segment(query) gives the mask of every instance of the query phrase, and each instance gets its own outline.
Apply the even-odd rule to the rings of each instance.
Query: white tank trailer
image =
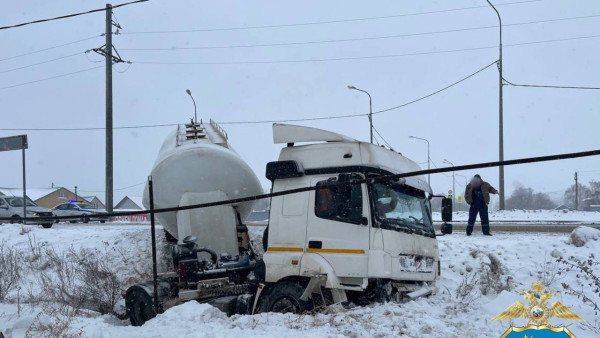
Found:
[[[192,123],[181,125],[166,138],[159,152],[151,173],[153,184],[154,209],[197,204],[257,195],[263,192],[259,180],[253,171],[229,145],[227,134],[211,119],[209,123]],[[232,224],[241,224],[251,212],[254,201],[250,201],[231,206],[224,206],[154,214],[157,220],[169,234],[181,243],[186,236],[196,236],[198,246],[210,247],[218,253],[227,253],[234,256],[238,254],[238,234]],[[146,208],[150,208],[148,184],[146,185],[142,202]]]

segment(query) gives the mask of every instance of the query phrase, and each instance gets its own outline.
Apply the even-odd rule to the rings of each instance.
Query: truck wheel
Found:
[[[290,313],[299,314],[303,312],[311,310],[313,307],[312,301],[302,301],[300,298],[304,290],[304,287],[294,282],[290,282],[286,281],[277,283],[270,288],[270,290],[261,302],[260,307],[260,312],[267,312]]]
[[[155,317],[156,313],[153,307],[153,302],[151,298],[147,293],[142,290],[138,289],[132,289],[126,296],[126,311],[129,318],[133,326],[141,326],[147,321]]]
[[[53,224],[54,223],[46,223],[42,224],[43,228],[51,228]]]

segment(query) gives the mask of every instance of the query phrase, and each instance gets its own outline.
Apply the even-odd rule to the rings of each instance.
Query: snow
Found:
[[[600,238],[600,230],[593,228],[584,226],[580,226],[572,231],[570,238],[570,243],[578,247],[584,246],[587,243],[593,240],[596,241]]]
[[[91,312],[73,317],[67,332],[85,337],[246,337],[386,337],[405,335],[409,337],[498,337],[510,326],[509,322],[489,321],[516,301],[524,301],[517,292],[529,288],[538,278],[547,279],[552,275],[552,264],[557,256],[584,258],[600,250],[600,240],[588,240],[581,248],[569,244],[570,234],[536,233],[500,233],[488,238],[477,233],[469,237],[458,233],[439,238],[440,256],[442,260],[442,273],[438,283],[439,291],[437,295],[400,304],[386,303],[348,309],[333,307],[322,313],[300,315],[280,314],[237,315],[228,317],[209,305],[190,302],[171,308],[140,327],[130,326],[128,320],[120,320],[113,316]],[[136,270],[150,272],[150,227],[146,225],[105,224],[58,224],[49,229],[27,225],[28,234],[20,235],[21,225],[10,224],[0,225],[0,241],[26,253],[29,249],[29,238],[34,238],[37,243],[61,252],[74,248],[85,248],[106,252],[111,265],[120,272],[121,281],[136,275]],[[51,322],[54,318],[40,305],[7,303],[0,303],[0,331],[8,337],[23,337],[35,320]],[[560,301],[590,323],[599,320],[590,307],[564,291],[560,283],[566,283],[578,289],[588,284],[573,271],[556,277],[549,287],[559,292],[551,301]],[[461,300],[457,295],[459,286],[465,277],[483,278],[495,263],[501,271],[496,281],[505,283],[508,279],[511,289],[483,294],[477,287],[470,300]],[[569,325],[569,329],[578,337],[597,337],[598,333],[579,323],[552,318],[552,325]],[[161,269],[166,269],[167,251],[160,226],[157,233]],[[249,227],[254,246],[260,246],[263,227]],[[29,271],[26,283],[36,283],[33,271]],[[584,228],[578,228],[577,232],[587,236],[593,232]],[[516,326],[524,325],[523,319],[513,320]],[[16,299],[15,291],[7,299]]]
[[[529,223],[529,222],[538,223],[559,223],[563,222],[593,224],[600,224],[600,212],[568,211],[570,210],[505,210],[501,211],[489,212],[490,223],[498,222]],[[468,211],[453,211],[453,222],[467,222],[469,214]],[[441,212],[433,212],[433,221],[441,222]]]
[[[31,200],[35,201],[56,191],[62,188],[59,187],[55,188],[26,188],[26,194]],[[16,196],[21,197],[23,196],[23,192],[22,188],[0,188],[0,193],[9,196]]]

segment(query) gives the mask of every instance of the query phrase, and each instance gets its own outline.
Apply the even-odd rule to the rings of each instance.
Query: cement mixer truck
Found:
[[[271,192],[308,187],[316,189],[272,198],[269,221],[263,237],[264,255],[257,255],[250,244],[247,227],[243,223],[252,208],[252,202],[155,214],[165,230],[176,242],[172,249],[174,271],[158,274],[158,306],[162,309],[184,301],[208,302],[229,314],[249,314],[261,312],[301,312],[337,303],[365,305],[373,302],[409,299],[433,294],[436,290],[435,283],[440,274],[439,251],[430,208],[433,194],[426,180],[421,176],[404,178],[396,181],[341,185],[337,183],[421,170],[417,164],[393,150],[317,128],[283,124],[273,124],[273,139],[276,144],[284,144],[278,159],[266,165],[266,176],[272,183]],[[263,192],[259,180],[250,168],[230,146],[226,132],[212,120],[208,123],[190,123],[179,127],[165,140],[151,173],[154,183],[154,208],[161,208],[190,205],[259,195]],[[127,314],[133,325],[141,325],[156,315],[153,293],[153,281],[130,286],[125,295]],[[441,232],[451,234],[451,226],[446,225]],[[143,202],[148,209],[148,189]],[[446,208],[443,218],[450,221]]]

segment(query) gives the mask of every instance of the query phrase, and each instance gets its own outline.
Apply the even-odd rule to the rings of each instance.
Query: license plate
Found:
[[[424,256],[416,255],[399,255],[399,265],[400,271],[405,272],[428,273],[433,273],[433,258]]]

